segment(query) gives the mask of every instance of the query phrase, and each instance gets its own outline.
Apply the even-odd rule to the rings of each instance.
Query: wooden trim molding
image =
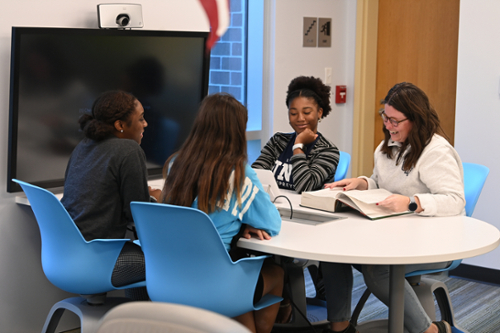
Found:
[[[373,169],[374,124],[373,109],[373,101],[375,100],[376,86],[377,50],[378,16],[378,12],[379,0],[357,0],[356,48],[354,96],[353,133],[353,154],[351,163],[352,177],[363,175],[371,176]]]

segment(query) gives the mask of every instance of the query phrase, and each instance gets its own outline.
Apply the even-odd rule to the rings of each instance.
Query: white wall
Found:
[[[288,119],[288,112],[285,102],[287,87],[292,79],[301,75],[318,77],[325,81],[325,67],[332,67],[332,90],[335,91],[335,85],[347,85],[347,103],[336,105],[332,96],[332,112],[318,125],[318,130],[335,144],[343,151],[352,152],[353,100],[356,11],[356,1],[342,0],[274,0],[272,17],[275,29],[271,31],[274,44],[270,45],[275,49],[266,51],[271,53],[271,66],[270,71],[273,76],[270,87],[273,98],[270,102],[271,116],[263,126],[267,128],[269,136],[278,131],[285,132],[292,132]],[[332,18],[332,47],[328,48],[310,47],[302,47],[303,17]]]
[[[266,100],[270,114],[264,118],[263,130],[272,133],[279,131],[290,131],[285,103],[286,90],[290,80],[299,75],[315,76],[324,79],[324,67],[333,67],[333,85],[347,84],[347,104],[333,106],[332,112],[319,126],[319,130],[342,150],[352,152],[352,129],[356,1],[346,0],[266,0],[266,9],[270,10],[272,24],[266,32],[270,41],[266,46],[268,63],[264,91],[270,93]],[[500,180],[500,164],[496,161],[500,149],[496,144],[500,135],[500,99],[499,95],[500,75],[500,20],[500,3],[496,0],[461,0],[455,145],[463,160],[487,165],[491,172],[473,216],[500,227],[496,212],[497,202],[496,187]],[[39,332],[50,306],[67,295],[48,283],[43,274],[40,264],[40,244],[37,226],[29,207],[21,207],[14,203],[14,195],[6,193],[6,180],[0,176],[0,332]],[[11,26],[49,26],[97,28],[96,2],[85,0],[57,0],[38,2],[27,0],[17,0],[4,7],[0,13],[0,130],[3,134],[0,139],[0,175],[6,175],[10,60],[10,42]],[[209,25],[197,0],[142,0],[144,30],[207,30]],[[302,17],[332,17],[332,48],[302,48]],[[464,262],[500,270],[500,249]]]
[[[498,190],[500,182],[500,129],[500,19],[500,2],[496,0],[461,0],[460,7],[457,95],[456,104],[455,146],[463,161],[483,164],[490,168],[490,173],[474,212],[473,217],[483,220],[500,228],[500,220],[498,212],[499,200]],[[496,269],[500,269],[500,247],[490,253],[474,258],[466,259],[463,263]]]
[[[272,94],[268,98],[272,103],[269,109],[271,120],[264,122],[268,132],[290,131],[284,99],[289,80],[299,75],[310,75],[324,78],[324,67],[333,67],[333,85],[344,84],[348,87],[347,104],[333,107],[332,113],[320,125],[320,131],[343,150],[351,152],[354,59],[356,2],[347,0],[265,0],[266,8],[272,8],[273,34],[270,39],[275,44],[267,48],[270,61],[267,66],[272,69],[268,74],[269,85],[264,85],[263,90]],[[14,195],[6,192],[6,179],[0,177],[0,332],[22,333],[39,332],[49,310],[54,303],[68,295],[50,284],[43,275],[40,262],[40,242],[38,229],[30,208],[14,204]],[[71,1],[63,0],[41,1],[19,0],[9,3],[0,13],[0,130],[3,134],[0,139],[0,175],[6,175],[10,61],[11,26],[98,28],[96,5],[102,1],[78,0]],[[144,30],[208,30],[208,22],[197,0],[142,0]],[[332,17],[332,48],[302,49],[302,16]],[[70,318],[66,325],[71,328],[75,318]],[[275,110],[276,116],[271,112]]]
[[[0,195],[0,332],[21,333],[40,332],[46,315],[53,304],[68,295],[50,284],[43,275],[40,262],[40,238],[37,226],[30,208],[14,204],[14,195],[6,193],[7,155],[7,141],[9,113],[9,90],[11,26],[21,26],[98,28],[96,5],[103,1],[77,0],[60,0],[42,1],[18,0],[10,2],[0,10],[0,133],[0,139]],[[144,26],[143,30],[208,30],[208,21],[197,0],[142,0]],[[75,328],[70,324],[75,323],[74,318],[65,324],[70,328]]]

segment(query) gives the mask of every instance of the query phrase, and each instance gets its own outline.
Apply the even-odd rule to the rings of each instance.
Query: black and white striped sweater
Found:
[[[319,136],[317,141],[308,154],[296,154],[291,157],[293,182],[297,193],[308,191],[321,189],[324,184],[333,179],[339,160],[339,151],[336,146],[318,132]],[[290,140],[294,137],[295,133],[284,133],[278,132],[270,139],[261,151],[261,155],[258,158],[252,165],[253,168],[267,169],[272,170],[275,164],[275,162],[286,148]]]

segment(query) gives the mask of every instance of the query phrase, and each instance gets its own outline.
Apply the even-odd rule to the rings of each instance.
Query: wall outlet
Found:
[[[325,67],[325,79],[324,83],[327,85],[331,85],[332,81],[332,68],[330,67]]]

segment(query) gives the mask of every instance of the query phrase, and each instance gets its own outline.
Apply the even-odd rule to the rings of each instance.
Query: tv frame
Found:
[[[12,27],[11,52],[10,90],[9,95],[9,123],[8,146],[7,192],[21,192],[23,188],[11,180],[17,177],[17,157],[18,125],[19,89],[20,59],[19,57],[20,39],[23,35],[39,33],[68,34],[69,33],[77,35],[120,36],[171,37],[178,37],[199,38],[203,38],[203,49],[202,89],[200,93],[200,102],[208,93],[210,62],[210,52],[205,45],[208,38],[208,32],[200,31],[178,31],[156,30],[139,30],[105,29],[71,28],[49,27]],[[62,188],[64,185],[64,178],[58,179],[30,182],[33,184],[48,189]],[[162,167],[148,167],[148,175],[149,179],[158,179],[162,172]]]

